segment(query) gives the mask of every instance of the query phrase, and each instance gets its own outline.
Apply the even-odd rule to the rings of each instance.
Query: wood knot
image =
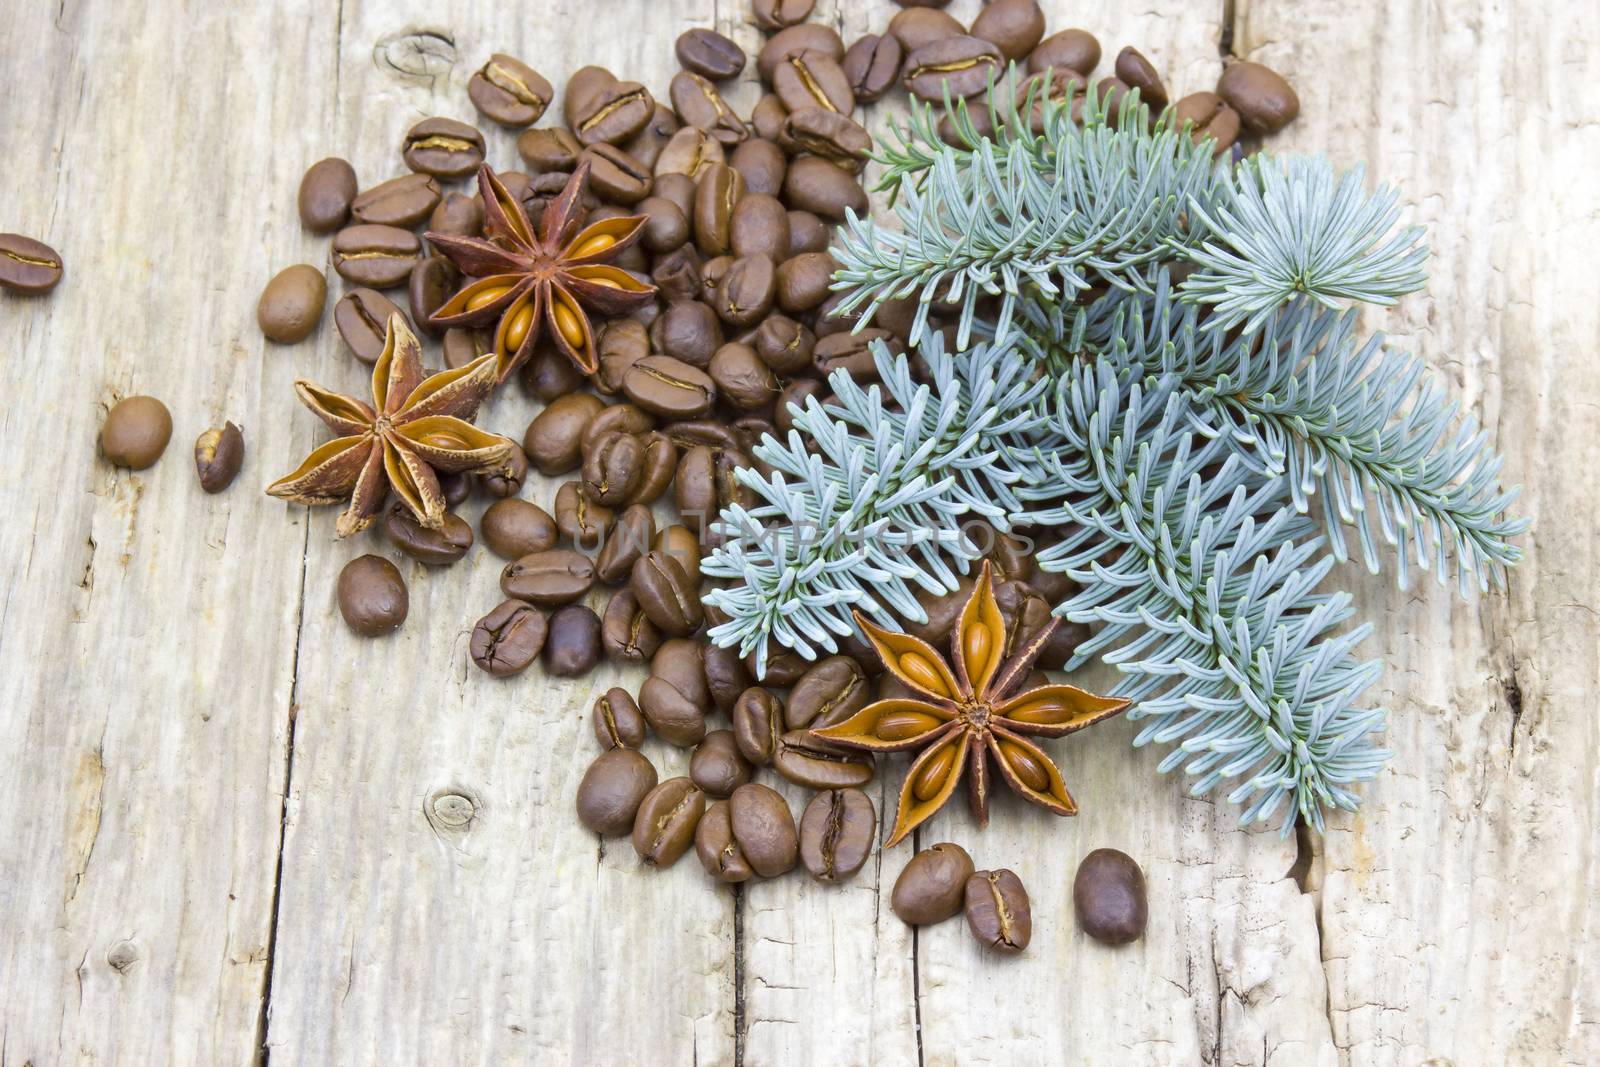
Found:
[[[378,69],[394,73],[410,80],[432,84],[442,78],[447,78],[457,59],[456,45],[452,37],[443,30],[409,30],[381,38],[374,47],[373,60]]]
[[[131,940],[121,940],[111,945],[107,953],[106,959],[109,966],[119,974],[125,974],[138,961],[139,957],[136,945]]]
[[[424,801],[423,814],[435,832],[441,835],[460,836],[469,830],[481,807],[479,800],[471,791],[459,786],[447,786],[434,790]]]

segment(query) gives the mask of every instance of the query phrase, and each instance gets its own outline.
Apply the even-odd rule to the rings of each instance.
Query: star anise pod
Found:
[[[530,357],[541,329],[547,327],[557,346],[587,375],[598,371],[598,358],[589,312],[615,317],[653,300],[656,289],[609,262],[638,240],[645,219],[641,216],[607,218],[577,231],[581,196],[588,182],[589,162],[579,163],[559,195],[546,207],[536,232],[519,200],[512,196],[487,164],[480,168],[478,179],[484,205],[486,239],[429,232],[426,238],[471,279],[429,318],[438,327],[495,325],[492,351],[497,357],[497,379],[503,382]]]
[[[468,421],[495,386],[494,356],[487,354],[462,367],[426,376],[421,363],[421,346],[401,315],[396,314],[387,322],[385,346],[372,371],[372,404],[299,380],[294,385],[303,402],[340,436],[314,449],[297,470],[268,486],[267,493],[299,504],[316,505],[350,501],[336,525],[337,536],[344,537],[369,526],[382,507],[390,487],[424,526],[435,529],[443,526],[446,504],[437,474],[473,471],[510,473],[511,440],[479,429]]]
[[[1060,620],[1053,618],[1003,662],[1007,628],[992,589],[991,567],[987,563],[952,632],[952,655],[949,663],[929,644],[913,636],[886,631],[857,614],[857,622],[883,660],[886,670],[920,696],[888,699],[871,704],[840,724],[812,731],[820,738],[845,747],[876,752],[921,749],[903,781],[894,831],[886,845],[893,846],[944,805],[966,773],[970,804],[981,825],[987,825],[991,758],[1010,787],[1024,798],[1059,815],[1075,815],[1077,808],[1055,764],[1028,736],[1059,737],[1114,716],[1129,707],[1129,701],[1095,695],[1068,684],[1046,684],[1017,692]]]

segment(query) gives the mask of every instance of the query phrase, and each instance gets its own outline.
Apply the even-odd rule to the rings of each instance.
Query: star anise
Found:
[[[510,194],[489,165],[481,166],[478,178],[484,206],[486,239],[428,232],[428,240],[471,279],[429,318],[438,327],[495,325],[493,350],[497,358],[497,378],[502,382],[531,356],[535,340],[546,325],[559,348],[585,373],[594,374],[599,365],[589,311],[611,317],[637,308],[654,298],[655,288],[609,262],[638,240],[645,218],[632,216],[603,219],[577,232],[582,195],[588,180],[589,162],[579,163],[559,195],[546,206],[536,233],[520,201]]]
[[[487,354],[462,367],[426,376],[421,363],[421,346],[401,315],[396,314],[387,322],[385,346],[372,371],[372,404],[299,380],[294,385],[303,402],[340,436],[314,449],[297,470],[268,486],[267,493],[299,504],[316,505],[350,501],[336,525],[337,536],[344,537],[368,526],[383,507],[387,489],[392,488],[423,526],[436,529],[443,525],[446,505],[437,474],[473,471],[509,473],[513,442],[467,423],[495,386],[494,356]]]
[[[1003,662],[1007,628],[992,589],[991,569],[987,563],[952,632],[952,655],[948,664],[932,646],[914,636],[889,632],[856,615],[857,622],[883,660],[886,670],[920,696],[888,699],[871,704],[840,724],[813,731],[818,737],[845,747],[880,752],[921,749],[903,781],[894,831],[887,844],[893,846],[944,805],[965,773],[970,804],[981,825],[987,825],[991,758],[1011,788],[1024,798],[1059,815],[1075,815],[1077,808],[1055,764],[1028,736],[1059,737],[1114,716],[1129,707],[1127,700],[1098,696],[1067,684],[1045,684],[1017,692],[1060,620],[1053,618]]]

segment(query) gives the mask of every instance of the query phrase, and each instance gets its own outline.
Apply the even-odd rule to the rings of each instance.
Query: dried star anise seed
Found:
[[[316,448],[295,471],[271,484],[268,494],[308,506],[350,501],[335,528],[341,538],[369,526],[382,507],[387,489],[392,488],[425,528],[442,528],[447,505],[437,475],[473,471],[509,473],[513,442],[467,423],[495,385],[494,357],[487,354],[462,367],[424,377],[420,343],[398,313],[387,323],[385,345],[372,371],[372,404],[298,380],[295,385],[301,400],[340,436]]]
[[[599,370],[590,312],[615,317],[653,300],[655,288],[609,262],[638,240],[645,219],[641,216],[609,218],[574,233],[590,168],[587,159],[579,164],[558,196],[545,208],[536,232],[520,202],[512,196],[487,164],[478,170],[488,239],[429,232],[428,240],[471,279],[429,318],[439,328],[494,325],[493,352],[497,359],[497,380],[502,382],[530,358],[541,329],[547,326],[560,350],[588,375]]]
[[[952,654],[949,663],[920,638],[881,629],[857,614],[855,618],[890,673],[916,695],[874,702],[838,725],[813,731],[816,736],[845,747],[876,752],[921,750],[903,780],[895,827],[887,845],[892,847],[946,803],[965,773],[970,804],[981,825],[987,824],[990,759],[997,763],[1007,783],[1024,798],[1059,815],[1074,815],[1077,809],[1054,762],[1026,736],[1058,737],[1114,716],[1130,706],[1127,700],[1098,696],[1067,684],[1046,684],[1017,692],[1060,620],[1053,618],[1005,659],[1006,625],[993,591],[988,561],[951,634]]]

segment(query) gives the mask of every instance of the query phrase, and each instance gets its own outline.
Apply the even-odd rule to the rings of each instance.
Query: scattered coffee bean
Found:
[[[649,551],[655,532],[654,520],[649,508],[642,504],[632,504],[623,510],[616,520],[596,558],[595,569],[597,577],[606,584],[615,585],[629,581],[633,567],[640,557]]]
[[[649,196],[637,204],[637,211],[647,219],[642,230],[641,244],[652,253],[665,253],[682,246],[691,237],[691,228],[687,217],[673,201],[660,196]],[[631,319],[618,321],[635,322]]]
[[[634,137],[622,143],[622,148],[649,172],[653,172],[654,167],[666,145],[680,128],[680,123],[671,109],[658,101],[651,117]]]
[[[413,171],[449,179],[459,178],[475,172],[484,160],[484,141],[481,133],[469,124],[442,117],[431,117],[423,120],[412,127],[405,136],[401,152],[406,163]]]
[[[727,103],[713,82],[699,74],[685,70],[674,76],[668,89],[675,112],[684,125],[702,129],[726,148],[736,145],[748,137],[749,129]]]
[[[727,800],[717,800],[707,809],[696,828],[695,845],[697,857],[708,875],[726,884],[736,884],[747,880],[755,874],[745,858],[733,834],[729,806]]]
[[[497,501],[485,510],[480,520],[480,530],[488,547],[498,555],[509,560],[515,560],[527,555],[555,548],[558,538],[558,532],[553,519],[545,510],[525,500],[512,498]]]
[[[473,543],[472,529],[468,523],[453,513],[445,513],[442,528],[435,530],[424,527],[404,504],[396,503],[384,514],[383,531],[393,545],[407,555],[425,564],[439,566],[452,564],[464,556]]]
[[[902,921],[912,925],[927,925],[944,921],[961,911],[964,903],[966,882],[974,874],[974,864],[969,854],[958,845],[946,842],[937,844],[914,855],[897,877],[891,896],[891,908]]]
[[[775,142],[777,136],[786,112],[782,104],[775,95],[769,92],[761,97],[751,112],[750,125],[756,136],[762,139]]]
[[[564,100],[564,112],[568,126],[583,144],[588,145],[604,142],[615,144],[628,140],[638,133],[652,116],[656,105],[649,91],[637,82],[620,81],[602,68],[585,67],[574,73],[568,83]]]
[[[553,87],[545,78],[519,60],[508,55],[496,53],[469,79],[467,86],[468,97],[479,112],[492,121],[507,128],[521,128],[538,121],[543,115],[554,95]]]
[[[414,233],[396,226],[359,224],[342,228],[333,239],[333,258],[335,270],[346,280],[355,285],[378,289],[391,288],[405,283],[420,256],[421,243]]]
[[[752,764],[763,766],[770,765],[784,731],[784,713],[782,699],[763,687],[750,686],[736,700],[730,715],[735,741],[742,755]]]
[[[848,116],[853,109],[855,102],[849,79],[839,64],[842,55],[830,55],[809,51],[791,53],[777,64],[771,79],[773,91],[790,114],[803,109],[818,108]]]
[[[1231,148],[1240,135],[1241,121],[1239,114],[1214,92],[1198,92],[1180,99],[1174,106],[1175,122],[1181,127],[1188,126],[1192,140],[1197,144],[1210,137],[1214,143],[1213,155],[1219,155]]]
[[[659,868],[668,867],[677,861],[693,842],[696,828],[705,809],[705,793],[687,777],[677,777],[662,782],[650,791],[640,804],[632,832],[632,843],[636,852],[645,863]]]
[[[927,44],[965,35],[967,31],[957,19],[942,10],[909,8],[895,14],[888,23],[886,32],[900,44],[904,53],[908,56]]]
[[[587,556],[571,549],[554,548],[529,553],[506,565],[501,572],[500,587],[505,596],[547,607],[569,604],[585,595],[594,584],[594,567]]]
[[[752,680],[736,649],[709,644],[703,650],[702,656],[708,689],[715,707],[724,714],[731,714],[739,698],[752,684]]]
[[[161,456],[170,439],[172,428],[170,412],[160,400],[149,396],[136,395],[123,399],[110,409],[100,430],[100,444],[103,455],[114,466],[134,470],[143,470],[153,465]]]
[[[812,661],[791,650],[783,649],[769,650],[765,674],[757,679],[764,685],[783,688],[794,685],[812,665]],[[756,654],[753,650],[746,659],[746,665],[754,671],[754,659]],[[814,788],[834,787],[831,785]],[[860,784],[852,782],[847,784]]]
[[[575,169],[584,146],[569,130],[559,127],[549,127],[529,130],[520,135],[516,143],[516,148],[530,175],[540,175],[548,173],[561,173],[568,174]]]
[[[639,749],[646,737],[646,723],[633,697],[623,688],[613,687],[596,699],[593,710],[593,727],[596,738],[602,749],[628,748]]]
[[[799,826],[799,856],[807,871],[818,881],[833,882],[848,880],[862,868],[872,849],[876,836],[876,815],[871,799],[858,788],[828,790],[817,793],[805,807]]]
[[[662,635],[642,609],[630,586],[624,586],[613,594],[608,602],[602,621],[602,644],[608,658],[620,662],[641,663],[651,658],[660,647]]]
[[[677,559],[660,551],[652,550],[635,563],[631,575],[631,586],[643,611],[662,632],[674,636],[686,636],[698,629],[704,617],[698,591]]]
[[[694,750],[690,758],[689,770],[690,778],[710,796],[718,798],[727,797],[750,780],[752,769],[738,749],[731,730],[715,730],[707,733]]]
[[[772,369],[761,358],[753,347],[747,344],[731,343],[719,348],[709,367],[710,375],[720,394],[732,405],[742,410],[751,411],[767,409],[777,397],[780,387]],[[770,271],[770,262],[763,257],[754,257],[767,264]]]
[[[430,255],[418,261],[409,275],[408,299],[412,322],[422,331],[430,336],[439,337],[444,331],[431,322],[431,316],[455,293],[459,283],[459,276],[453,263],[442,255]]]
[[[695,533],[683,524],[674,524],[663,528],[657,535],[653,549],[676,562],[683,570],[692,586],[697,589],[701,581],[701,544]]]
[[[771,86],[778,66],[791,57],[807,52],[813,52],[837,62],[844,54],[843,43],[835,29],[819,23],[802,23],[787,27],[772,35],[757,56],[757,69],[762,80]]]
[[[586,673],[594,667],[600,656],[600,624],[598,616],[589,608],[580,604],[570,604],[559,609],[550,617],[547,636],[543,651],[544,668],[548,674],[558,677],[575,677]]]
[[[582,481],[573,480],[562,484],[556,495],[553,508],[558,530],[575,545],[586,550],[596,550],[603,544],[614,519],[612,510],[589,499]]]
[[[728,801],[729,818],[732,834],[751,869],[761,877],[774,878],[795,867],[798,853],[798,838],[792,814],[782,795],[767,785],[747,783],[734,790]]]
[[[851,173],[820,157],[807,156],[792,160],[785,177],[784,198],[791,208],[810,212],[834,222],[845,222],[847,210],[862,216],[868,209],[867,194]],[[794,219],[791,214],[791,236],[795,231]]]
[[[441,192],[436,180],[429,175],[414,173],[386,181],[357,195],[350,206],[353,217],[360,223],[409,229],[419,224],[429,217],[441,199]]]
[[[585,427],[605,405],[599,398],[587,393],[578,393],[557,398],[537,414],[530,423],[524,436],[523,447],[528,459],[540,473],[550,476],[566,473],[577,468],[581,459],[581,442]]]
[[[1256,134],[1270,134],[1279,131],[1298,116],[1300,105],[1297,94],[1282,76],[1264,65],[1247,61],[1230,63],[1218,81],[1217,91],[1238,114],[1245,128]]]
[[[998,79],[1004,71],[1000,50],[989,41],[974,36],[958,36],[933,41],[913,50],[906,61],[905,84],[908,90],[921,100],[939,103],[947,90],[952,97],[963,98],[972,96],[985,90],[991,78]]]
[[[777,269],[775,283],[776,304],[785,312],[796,314],[814,309],[828,297],[834,273],[838,268],[838,263],[829,252],[801,254],[785,261]]]
[[[633,495],[633,504],[651,505],[664,494],[675,474],[678,454],[677,447],[664,434],[652,433],[644,437],[645,450],[642,475]]]
[[[788,213],[790,240],[788,255],[792,257],[807,253],[827,251],[830,239],[830,227],[815,212],[791,210]]]
[[[1131,88],[1139,91],[1141,101],[1149,106],[1153,115],[1167,106],[1168,98],[1162,79],[1152,64],[1136,49],[1130,46],[1123,48],[1116,58],[1114,69],[1117,78]]]
[[[788,160],[777,144],[762,137],[752,137],[740,144],[728,157],[727,162],[744,180],[745,195],[735,209],[734,213],[755,195],[775,196],[781,191]]]
[[[752,13],[755,24],[763,30],[770,32],[801,24],[810,17],[814,7],[815,0],[752,0]]]
[[[609,203],[616,205],[634,205],[649,195],[652,187],[651,169],[618,146],[607,144],[597,144],[585,149],[581,159],[590,163],[590,184],[592,189]],[[597,215],[591,214],[589,222],[601,221]]]
[[[979,13],[973,21],[970,32],[973,36],[993,43],[1007,61],[1021,61],[1041,42],[1045,27],[1045,16],[1036,0],[991,0]]]
[[[408,614],[409,600],[406,586],[395,564],[380,556],[368,554],[353,559],[342,568],[337,583],[337,598],[341,614],[348,626],[360,636],[373,637],[391,633],[403,624]]]
[[[658,783],[657,771],[647,758],[632,748],[618,747],[602,752],[585,772],[576,793],[576,808],[579,820],[588,829],[603,836],[615,836],[631,833],[642,802]]]
[[[735,258],[722,277],[713,296],[713,310],[725,322],[734,327],[750,327],[762,320],[772,306],[775,294],[776,276],[772,258],[763,254]],[[777,385],[774,381],[772,391],[775,395]],[[731,396],[726,398],[737,403],[737,399]]]
[[[889,34],[869,34],[855,41],[846,51],[841,66],[856,100],[861,103],[874,102],[886,94],[896,83],[905,53],[898,39]]]
[[[257,319],[263,334],[267,339],[280,343],[296,343],[306,338],[320,321],[326,298],[326,278],[317,268],[304,264],[297,264],[281,271],[272,278],[264,289],[258,302]]]
[[[210,495],[221,492],[230,485],[241,469],[245,448],[242,432],[230,420],[221,428],[212,428],[205,431],[198,437],[194,450],[197,473],[203,490]]]
[[[798,785],[816,789],[831,789],[861,786],[872,779],[876,764],[871,755],[838,749],[816,738],[808,731],[789,731],[779,737],[773,752],[772,765],[786,779]],[[765,679],[766,684],[780,684],[770,679]]]
[[[835,371],[842,369],[858,382],[875,381],[879,376],[877,362],[877,349],[883,346],[891,357],[903,349],[887,330],[869,326],[857,332],[842,332],[829,335],[818,340],[813,350],[813,363],[817,373],[825,379]]]
[[[393,315],[405,316],[401,309],[380,292],[369,288],[359,287],[350,290],[335,303],[333,315],[336,329],[347,346],[359,361],[369,364],[375,363],[381,354],[385,343],[387,323]]]
[[[1093,35],[1081,29],[1067,29],[1054,34],[1041,41],[1028,56],[1027,70],[1032,73],[1041,73],[1047,70],[1070,70],[1086,78],[1098,64],[1101,57],[1101,45]]]
[[[571,394],[576,394],[586,383],[585,374],[548,338],[541,338],[535,345],[533,355],[520,372],[520,381],[523,386],[546,403]]]
[[[349,217],[352,203],[358,191],[358,179],[353,167],[344,159],[331,157],[319,161],[308,168],[300,183],[297,202],[299,215],[304,227],[314,233],[327,233],[335,231],[345,224]]]
[[[678,175],[697,182],[707,169],[724,162],[725,156],[723,145],[706,130],[690,125],[677,130],[662,148],[654,164],[653,173],[657,182],[669,175]]]
[[[643,474],[644,447],[639,437],[627,432],[610,431],[601,434],[587,450],[581,469],[587,498],[600,505],[613,508],[626,504],[630,499]]]
[[[519,493],[525,481],[528,467],[526,456],[520,447],[512,445],[507,458],[505,467],[481,476],[480,483],[487,494],[499,500],[512,497]]]
[[[667,418],[693,419],[709,411],[717,395],[713,380],[703,371],[669,355],[651,355],[639,360],[625,373],[622,384],[624,393],[641,408]]]
[[[1141,937],[1147,924],[1148,912],[1145,881],[1140,867],[1130,856],[1116,849],[1100,848],[1089,853],[1080,864],[1074,881],[1073,894],[1075,914],[1079,925],[1088,935],[1104,943],[1115,945],[1128,943]]]
[[[476,666],[495,677],[506,677],[523,671],[539,656],[547,637],[548,625],[544,613],[521,600],[507,599],[476,622],[469,641],[469,655]]]
[[[778,374],[795,375],[811,369],[815,337],[811,329],[782,314],[772,314],[767,317],[757,329],[752,343],[757,354],[767,366]],[[801,379],[784,386],[785,391],[811,379]],[[781,415],[784,403],[781,391],[778,409]]]
[[[1024,950],[1031,939],[1031,908],[1028,895],[1021,881],[1013,871],[1003,869],[975,871],[966,881],[964,889],[964,907],[967,923],[974,937],[984,946],[1006,955],[1017,954]]]
[[[871,702],[871,689],[859,664],[848,656],[835,655],[816,661],[794,685],[787,704],[786,723],[790,730],[819,729],[840,723]]]
[[[476,476],[467,472],[455,472],[453,473],[439,473],[438,478],[441,493],[447,509],[454,509],[464,502],[471,494]]]

